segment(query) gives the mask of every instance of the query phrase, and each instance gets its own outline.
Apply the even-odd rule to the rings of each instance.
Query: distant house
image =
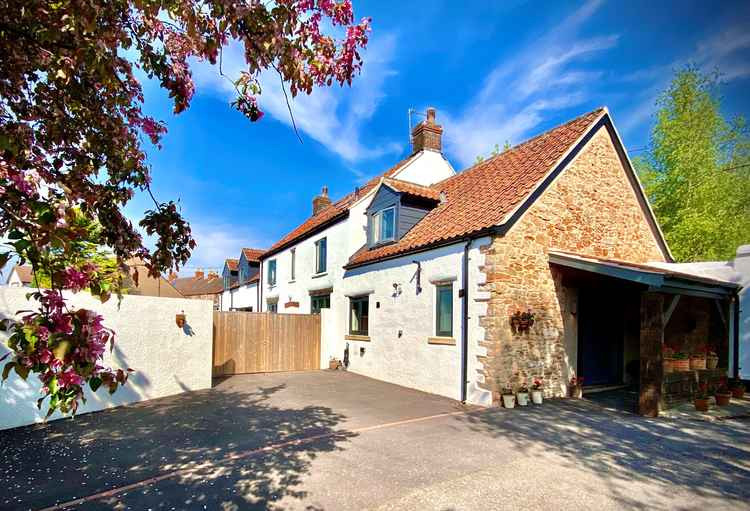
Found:
[[[223,281],[217,273],[213,272],[206,273],[201,270],[196,270],[193,276],[180,278],[173,275],[170,276],[170,282],[183,297],[191,299],[204,299],[213,301],[215,310],[220,310],[221,296],[224,287]]]
[[[11,271],[6,282],[7,285],[11,287],[26,287],[30,286],[33,280],[33,276],[32,267],[29,265],[16,265]]]
[[[258,311],[258,286],[260,267],[260,257],[265,251],[261,249],[243,248],[239,259],[226,259],[222,273],[224,287],[221,299],[220,311]]]
[[[487,405],[498,402],[501,389],[529,384],[535,378],[543,378],[547,395],[560,396],[569,392],[573,377],[583,376],[589,391],[615,386],[633,388],[639,413],[657,416],[660,408],[691,399],[690,373],[668,374],[662,363],[667,348],[695,354],[707,349],[718,352],[718,369],[700,373],[712,385],[738,370],[734,350],[737,283],[658,267],[653,262],[670,263],[673,259],[607,109],[601,107],[457,173],[442,153],[442,127],[436,123],[434,109],[413,129],[413,154],[336,202],[329,200],[326,187],[313,201],[313,214],[261,255],[260,308],[277,313],[323,313],[323,354],[349,360],[349,371],[472,403]]]
[[[139,259],[131,259],[126,264],[129,269],[128,273],[124,281],[124,290],[127,294],[132,295],[175,298],[185,298],[167,279],[161,276],[155,278],[150,276],[144,262]],[[137,284],[133,276],[134,270],[138,272]]]

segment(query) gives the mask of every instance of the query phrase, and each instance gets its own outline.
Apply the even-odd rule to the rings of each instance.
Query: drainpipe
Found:
[[[256,293],[257,297],[257,302],[258,312],[263,312],[262,303],[262,288],[264,280],[263,269],[263,260],[261,260],[259,267],[259,277],[257,289]]]
[[[733,307],[733,335],[732,343],[733,347],[733,377],[738,380],[740,376],[739,372],[741,368],[739,367],[740,359],[740,341],[739,337],[740,321],[740,305],[739,294],[735,294],[733,298],[733,303],[730,303],[730,307]]]
[[[463,258],[462,285],[462,328],[461,351],[461,402],[465,404],[467,397],[468,371],[468,322],[469,318],[468,314],[469,292],[469,250],[471,243],[471,239],[468,239],[464,248]]]

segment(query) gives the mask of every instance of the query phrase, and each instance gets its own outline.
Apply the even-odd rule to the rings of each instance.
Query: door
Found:
[[[580,289],[578,312],[578,376],[584,377],[584,385],[623,384],[624,320],[621,295],[615,290],[597,289]]]

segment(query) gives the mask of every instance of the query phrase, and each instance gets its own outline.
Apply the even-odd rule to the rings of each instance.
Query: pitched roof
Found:
[[[223,292],[223,280],[217,276],[213,275],[203,278],[196,278],[195,276],[179,278],[175,279],[173,283],[174,287],[184,296],[190,296],[212,294],[217,294]]]
[[[265,250],[261,249],[247,248],[243,248],[242,251],[246,260],[250,262],[258,262],[263,254],[264,254]]]
[[[399,180],[394,178],[384,177],[381,182],[396,191],[399,192],[414,196],[439,201],[440,199],[440,190],[430,187],[406,181]]]
[[[31,265],[15,265],[14,269],[18,275],[19,278],[23,284],[30,284],[33,279],[33,271]]]
[[[357,200],[369,192],[380,182],[381,178],[391,176],[417,155],[410,155],[380,175],[371,179],[363,186],[333,203],[309,218],[274,244],[262,255],[262,260],[303,239],[320,229],[347,216],[350,208]]]
[[[239,260],[237,259],[226,259],[225,262],[225,266],[227,266],[228,267],[230,271],[236,271],[238,270]]]
[[[607,111],[599,108],[531,139],[431,186],[436,192],[445,194],[445,200],[433,209],[397,242],[372,249],[364,246],[353,255],[346,266],[352,267],[409,252],[444,242],[453,241],[503,223],[506,219],[531,193],[584,133]]]

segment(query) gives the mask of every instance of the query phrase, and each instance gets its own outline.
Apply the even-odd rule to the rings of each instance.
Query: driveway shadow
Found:
[[[722,423],[649,419],[624,412],[607,411],[592,403],[570,400],[549,400],[542,405],[512,410],[498,409],[462,416],[456,419],[468,424],[472,430],[510,441],[515,449],[530,455],[541,450],[557,454],[571,466],[589,471],[604,480],[613,498],[628,508],[644,508],[643,500],[627,491],[629,482],[658,482],[668,497],[676,489],[689,491],[702,496],[720,496],[728,502],[747,503],[750,497],[750,424],[746,422],[727,421]]]
[[[269,397],[285,388],[285,385],[243,390],[221,387],[178,395],[61,421],[0,432],[0,449],[4,461],[0,470],[4,491],[0,501],[0,509],[40,508],[129,484],[174,471],[179,473],[153,486],[144,486],[114,497],[85,504],[76,508],[126,508],[275,509],[280,498],[301,499],[306,495],[296,489],[310,469],[312,460],[319,454],[343,449],[344,442],[354,435],[338,426],[346,417],[326,407],[280,408],[269,403]],[[256,453],[250,451],[271,445],[314,436],[316,440]]]

